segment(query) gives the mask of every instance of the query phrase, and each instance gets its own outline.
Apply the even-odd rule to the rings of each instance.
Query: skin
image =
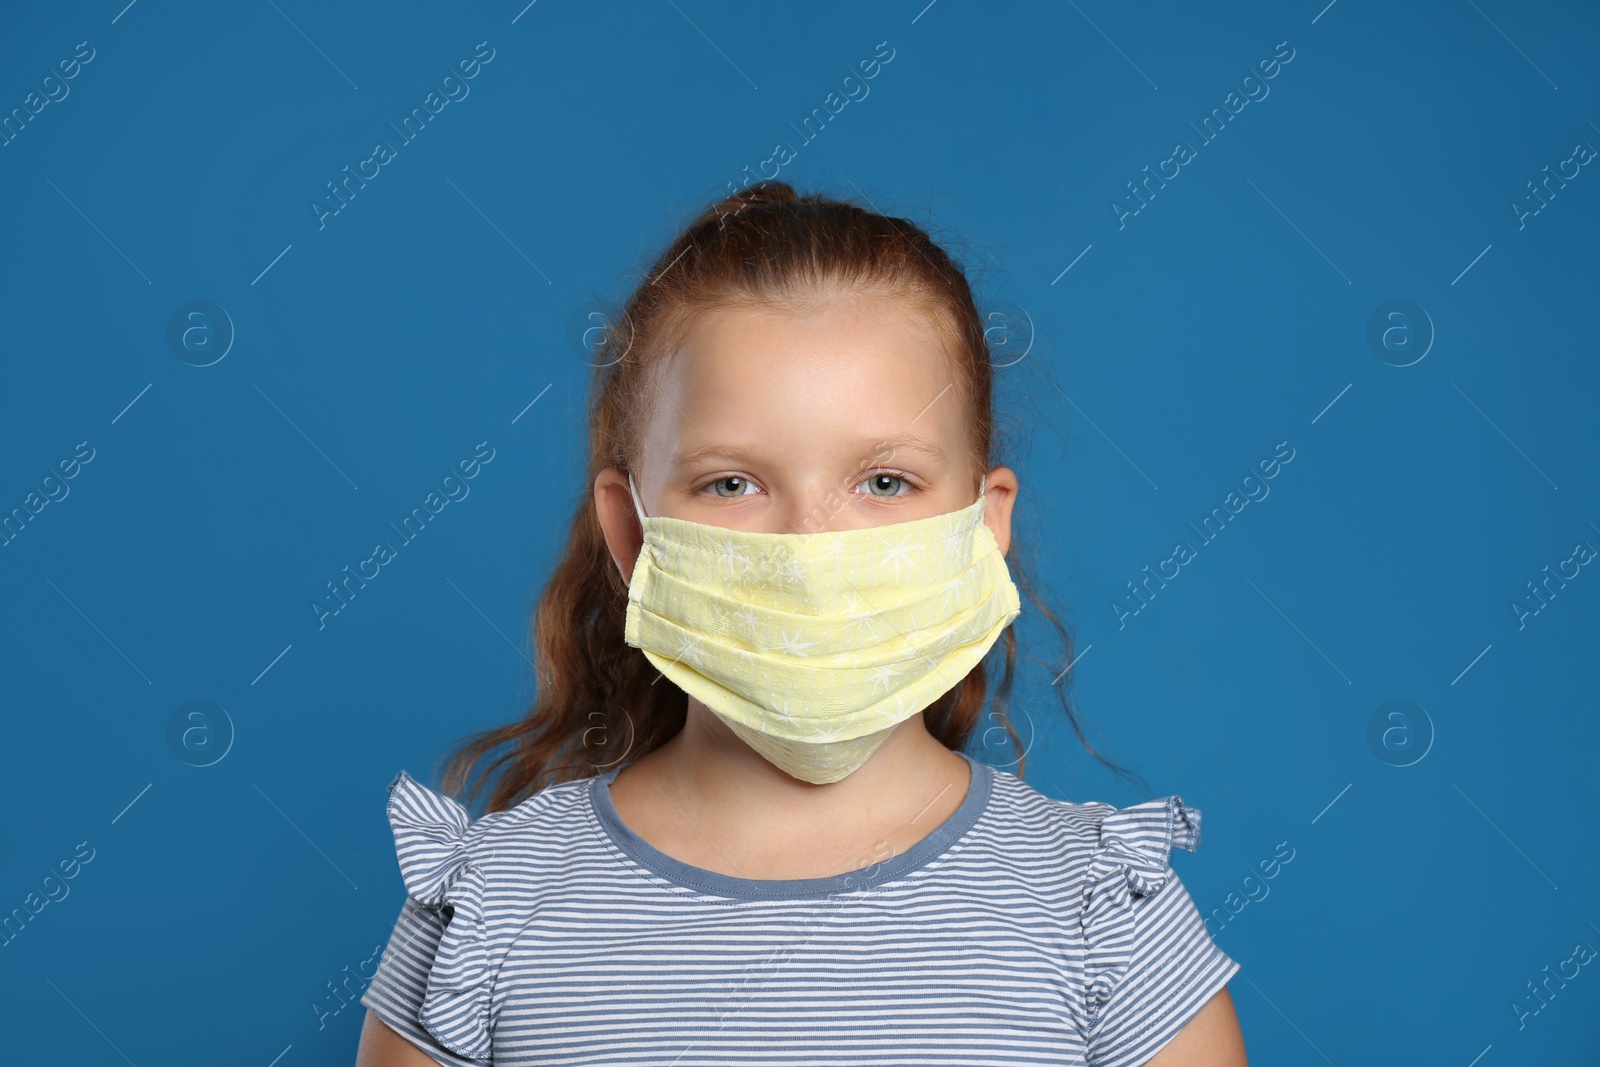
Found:
[[[951,362],[930,322],[879,300],[834,294],[806,311],[727,309],[701,315],[654,390],[635,482],[645,513],[744,530],[780,533],[865,528],[952,512],[974,502],[979,473],[968,456],[966,415],[951,381]],[[685,726],[671,741],[621,770],[611,786],[612,799],[621,819],[653,847],[685,863],[734,877],[772,879],[825,877],[854,871],[907,851],[953,813],[967,796],[969,766],[927,731],[921,712],[903,721],[860,769],[838,782],[819,785],[793,778],[746,745],[707,707],[691,696]],[[1156,1067],[1247,1067],[1237,1019],[1224,989],[1150,1063]],[[594,501],[610,554],[622,578],[629,581],[643,541],[623,468],[606,468],[595,478]],[[426,1067],[434,1062],[368,1012],[357,1067]],[[1019,480],[1004,466],[987,471],[985,520],[1004,554]],[[878,443],[898,435],[912,435],[886,455]],[[679,460],[686,450],[707,450],[705,455]]]

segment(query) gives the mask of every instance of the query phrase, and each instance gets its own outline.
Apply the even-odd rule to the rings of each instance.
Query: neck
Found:
[[[922,712],[899,723],[864,765],[838,782],[818,785],[792,777],[744,743],[713,711],[691,696],[684,728],[662,747],[637,762],[653,761],[652,771],[671,784],[667,791],[691,797],[695,810],[736,813],[742,821],[757,818],[775,834],[815,832],[815,827],[844,827],[887,818],[912,820],[940,793],[948,800],[950,789],[964,797],[969,772],[964,760],[927,732]],[[939,819],[922,829],[930,831]]]

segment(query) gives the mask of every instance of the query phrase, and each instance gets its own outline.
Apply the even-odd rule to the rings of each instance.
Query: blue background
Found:
[[[639,3],[635,5],[186,3],[15,5],[0,18],[0,109],[16,108],[85,39],[95,56],[0,149],[1,508],[9,514],[84,440],[94,456],[0,551],[6,754],[0,912],[18,907],[81,841],[94,857],[0,952],[0,1016],[13,1062],[352,1064],[363,1011],[329,993],[384,943],[402,901],[383,789],[400,767],[435,784],[438,754],[467,732],[520,717],[532,694],[526,620],[581,497],[586,363],[574,326],[598,298],[620,298],[677,228],[788,140],[800,150],[781,178],[915,218],[961,254],[995,319],[1020,526],[1080,647],[1067,684],[1115,758],[1204,811],[1203,844],[1173,864],[1242,971],[1230,985],[1253,1063],[1591,1064],[1600,1049],[1600,976],[1591,962],[1541,1005],[1527,986],[1600,937],[1594,660],[1600,577],[1587,565],[1521,620],[1512,605],[1581,543],[1600,547],[1595,341],[1600,175],[1592,162],[1521,221],[1512,205],[1581,143],[1600,147],[1599,12],[1579,3],[1109,5]],[[1130,804],[1144,797],[1084,755],[1048,689],[1067,663],[1033,662],[1018,694],[1031,783],[1052,796]],[[320,630],[309,604],[483,440],[495,458],[398,558]],[[335,216],[309,207],[483,40],[495,58]],[[167,342],[168,321],[194,299],[220,306],[235,336],[218,362]],[[884,40],[894,57],[809,144],[791,129]],[[1282,441],[1294,455],[1210,544],[1190,530]],[[1191,130],[1282,41],[1294,55],[1209,144]],[[1111,207],[1182,138],[1196,154],[1134,214]],[[1114,606],[1183,539],[1197,554],[1134,615]],[[175,713],[197,699],[221,708],[194,745],[168,736]],[[1368,320],[1395,299],[1420,307],[1374,347]],[[1396,699],[1416,708],[1375,743],[1368,727]],[[1245,880],[1283,841],[1295,857],[1266,882]],[[191,339],[201,354],[228,329],[216,316]],[[1023,640],[1048,636],[1024,605]]]

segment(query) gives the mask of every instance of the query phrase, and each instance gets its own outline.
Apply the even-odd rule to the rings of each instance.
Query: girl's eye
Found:
[[[736,497],[748,494],[743,491],[752,485],[749,480],[739,476],[727,476],[708,483],[708,487],[717,490],[716,495],[727,497]],[[733,491],[728,493],[719,492],[722,487],[731,487]]]
[[[896,491],[898,485],[904,485],[907,492],[911,492],[911,486],[905,476],[896,472],[880,471],[869,476],[864,482],[869,488],[870,495],[882,497],[892,497],[906,494]],[[887,489],[883,492],[877,492],[881,489]]]
[[[862,484],[868,485],[870,495],[880,498],[890,498],[907,494],[915,489],[904,474],[893,471],[879,471],[867,477]],[[751,480],[741,476],[730,475],[716,479],[702,487],[702,491],[708,489],[721,498],[730,499],[748,495],[755,491],[755,485]]]

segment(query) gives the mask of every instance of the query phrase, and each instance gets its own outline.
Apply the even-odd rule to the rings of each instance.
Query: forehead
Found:
[[[957,398],[951,355],[932,318],[901,301],[891,303],[881,298],[840,297],[797,311],[749,308],[717,309],[697,316],[655,383],[645,443],[647,454],[666,460],[684,450],[718,442],[762,449],[770,458],[827,455],[868,440],[911,434],[927,438],[953,457],[961,451],[966,419]]]

